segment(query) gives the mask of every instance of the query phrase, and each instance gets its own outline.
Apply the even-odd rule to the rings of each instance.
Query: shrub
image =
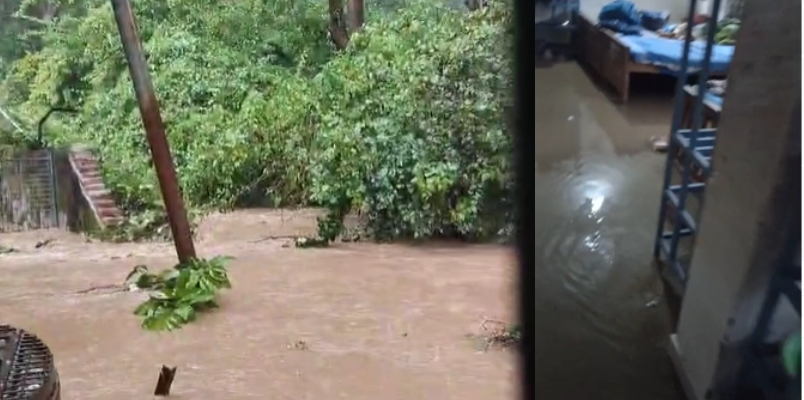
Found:
[[[467,15],[461,12],[420,2],[412,4],[394,16],[370,25],[353,37],[349,50],[330,62],[315,79],[325,97],[326,107],[321,114],[321,129],[316,138],[320,156],[312,166],[312,199],[332,210],[331,216],[338,220],[347,210],[358,209],[364,211],[371,233],[380,238],[455,235],[475,237],[496,234],[502,223],[497,217],[504,208],[509,177],[510,138],[506,132],[502,116],[509,79],[504,28],[495,9]]]

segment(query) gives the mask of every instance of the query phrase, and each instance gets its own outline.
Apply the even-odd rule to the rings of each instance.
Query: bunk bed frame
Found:
[[[600,28],[585,15],[580,14],[577,19],[577,56],[579,60],[589,67],[615,89],[617,101],[624,104],[629,101],[631,74],[667,74],[666,70],[653,65],[633,61],[629,47],[618,38],[615,33],[607,29]],[[725,77],[727,71],[716,71],[709,71],[709,77]]]

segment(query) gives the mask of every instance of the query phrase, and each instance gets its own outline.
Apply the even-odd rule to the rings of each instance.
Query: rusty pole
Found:
[[[190,226],[185,207],[178,183],[177,177],[159,108],[138,35],[134,16],[129,0],[111,0],[124,51],[128,62],[129,70],[150,149],[166,210],[176,250],[180,263],[185,263],[196,257]]]

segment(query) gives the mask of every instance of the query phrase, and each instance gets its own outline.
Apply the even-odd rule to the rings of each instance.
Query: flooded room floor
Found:
[[[650,151],[650,137],[667,135],[672,112],[672,82],[646,80],[646,92],[633,94],[629,105],[617,106],[602,93],[577,64],[562,64],[536,71],[536,144],[537,175],[536,212],[537,218],[536,247],[537,345],[538,372],[537,387],[546,399],[600,400],[681,400],[683,396],[667,353],[667,342],[671,327],[662,297],[661,285],[651,264],[665,156]]]

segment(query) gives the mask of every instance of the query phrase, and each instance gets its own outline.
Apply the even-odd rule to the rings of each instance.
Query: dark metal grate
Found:
[[[0,232],[10,232],[59,227],[56,199],[55,172],[53,159],[54,155],[51,150],[23,150],[4,148],[0,150]]]
[[[6,325],[0,325],[0,400],[60,400],[60,388],[58,376],[54,366],[52,354],[48,348],[38,337],[23,330]]]

